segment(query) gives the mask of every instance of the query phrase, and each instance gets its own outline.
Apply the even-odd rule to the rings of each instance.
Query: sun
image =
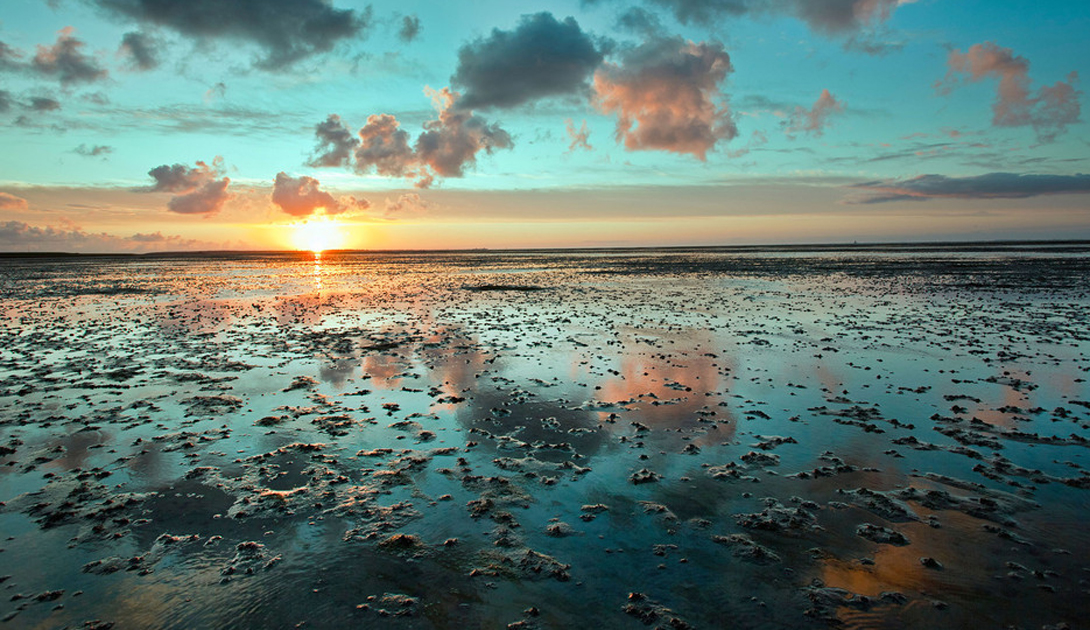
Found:
[[[338,249],[343,247],[345,239],[345,232],[342,225],[326,217],[317,217],[291,225],[293,226],[292,242],[295,249],[311,251],[316,253],[332,249]]]

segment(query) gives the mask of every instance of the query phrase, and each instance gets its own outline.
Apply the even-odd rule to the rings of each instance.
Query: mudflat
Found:
[[[178,628],[367,627],[414,628],[784,628],[1079,627],[1090,592],[1090,250],[1080,245],[996,247],[933,247],[281,254],[7,258],[0,262],[0,613],[4,627]]]

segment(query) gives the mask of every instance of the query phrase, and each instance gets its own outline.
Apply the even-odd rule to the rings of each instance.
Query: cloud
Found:
[[[393,218],[399,214],[404,214],[410,212],[421,212],[428,208],[429,204],[423,200],[419,194],[413,193],[407,193],[399,196],[395,201],[388,198],[385,201],[385,214],[386,218]]]
[[[225,83],[221,82],[217,82],[206,91],[204,95],[204,103],[210,103],[215,100],[225,98],[227,87]]]
[[[398,36],[402,41],[407,43],[412,41],[419,35],[421,28],[421,20],[415,15],[402,17],[402,25],[398,32]]]
[[[30,251],[41,252],[136,252],[225,249],[226,245],[181,238],[177,236],[167,236],[160,233],[143,234],[139,233],[126,237],[117,236],[104,233],[89,233],[77,226],[54,227],[50,226],[40,227],[17,221],[0,222],[0,250],[24,252]]]
[[[950,177],[932,174],[901,180],[880,180],[856,184],[851,187],[866,190],[867,194],[845,200],[850,204],[870,204],[897,201],[923,201],[931,199],[966,199],[977,200],[1000,199],[1017,199],[1048,195],[1073,194],[1090,194],[1090,174],[1062,175],[1045,175],[996,172],[972,177]]]
[[[739,158],[748,154],[754,150],[768,143],[768,139],[766,134],[759,130],[754,130],[745,146],[728,152],[728,156],[733,159]]]
[[[97,145],[89,146],[82,144],[74,148],[74,152],[85,157],[95,157],[108,155],[114,151],[113,147],[105,145]]]
[[[719,140],[730,140],[738,134],[725,103],[718,102],[720,84],[733,69],[722,44],[716,42],[688,43],[679,38],[656,38],[622,54],[622,65],[606,63],[594,75],[595,103],[602,113],[618,115],[616,135],[628,150],[660,150],[692,155],[702,161]]]
[[[10,46],[3,42],[0,42],[0,70],[7,70],[20,69],[22,65],[21,59],[23,55],[20,51]]]
[[[1065,131],[1067,125],[1077,122],[1080,114],[1079,92],[1074,86],[1078,79],[1077,72],[1070,73],[1066,80],[1039,89],[1035,95],[1031,93],[1031,80],[1029,76],[1029,61],[1024,57],[1015,55],[1012,49],[1000,47],[991,41],[971,46],[965,53],[953,49],[948,55],[948,74],[934,85],[940,94],[947,94],[964,82],[975,83],[988,78],[997,78],[999,82],[993,107],[992,126],[1004,127],[1033,126],[1041,142],[1049,142]]]
[[[511,108],[540,98],[587,92],[587,80],[604,58],[591,39],[571,16],[558,22],[549,11],[523,16],[513,32],[494,29],[490,35],[468,43],[459,50],[457,68],[451,79],[453,85],[463,91],[457,106],[464,109]]]
[[[816,137],[822,136],[830,116],[843,112],[845,103],[836,99],[828,89],[824,89],[818,99],[809,110],[797,105],[794,111],[787,122],[786,132],[790,138],[800,132],[809,134]]]
[[[415,147],[416,156],[422,165],[422,179],[416,183],[420,187],[428,187],[435,176],[452,177],[463,177],[466,166],[474,166],[478,152],[490,153],[495,149],[511,148],[513,143],[508,133],[496,124],[491,124],[467,110],[453,106],[459,95],[448,88],[436,91],[430,90],[425,92],[432,97],[438,111],[438,119],[424,123],[425,131],[418,136]]]
[[[359,12],[335,9],[325,0],[91,0],[114,15],[147,24],[162,26],[202,41],[220,39],[250,42],[259,47],[265,55],[255,65],[265,69],[283,68],[310,56],[331,50],[339,41],[356,38],[371,22],[371,7]]]
[[[26,209],[28,206],[28,202],[24,199],[5,192],[0,192],[0,210],[9,210]]]
[[[854,32],[874,24],[887,21],[898,6],[911,3],[915,0],[790,0],[786,2],[769,3],[772,11],[784,10],[794,15],[803,21],[812,29],[822,34],[833,35]]]
[[[31,62],[31,68],[41,74],[57,77],[61,84],[66,85],[75,83],[96,81],[107,77],[107,71],[99,67],[94,60],[83,54],[84,43],[72,36],[74,29],[69,26],[60,31],[56,43],[52,46],[38,45],[36,54]]]
[[[354,153],[360,142],[345,125],[340,117],[335,114],[330,114],[327,119],[315,126],[315,134],[319,143],[307,165],[314,167],[338,167],[350,164]]]
[[[915,0],[647,0],[650,4],[670,10],[680,23],[711,27],[726,19],[736,18],[749,15],[792,16],[804,22],[814,31],[827,36],[838,36],[847,35],[877,26],[888,20],[899,6],[915,2]],[[584,4],[597,4],[602,0],[584,0]]]
[[[462,177],[466,168],[474,166],[479,152],[491,153],[495,149],[511,148],[513,143],[508,133],[497,125],[489,123],[471,111],[454,107],[460,95],[446,88],[439,90],[426,89],[425,93],[432,98],[438,112],[437,119],[424,122],[424,129],[410,146],[410,134],[402,129],[396,117],[389,114],[370,115],[358,134],[358,138],[352,138],[339,116],[332,115],[315,128],[319,144],[308,164],[312,166],[350,166],[358,173],[364,174],[373,172],[381,176],[414,178],[416,187],[427,188],[438,177]]]
[[[338,214],[351,209],[367,209],[371,204],[366,200],[347,196],[337,199],[327,192],[320,190],[320,184],[317,179],[305,176],[294,178],[281,171],[276,177],[272,194],[272,201],[286,213],[293,216],[309,216],[321,209],[326,214]]]
[[[630,7],[618,16],[615,23],[615,28],[622,31],[630,32],[646,36],[654,36],[662,32],[663,28],[659,16],[639,7]]]
[[[132,69],[144,71],[154,69],[159,66],[161,45],[159,41],[147,34],[135,31],[124,34],[118,53],[128,59]]]
[[[46,97],[31,97],[29,105],[27,107],[33,111],[38,112],[44,112],[55,111],[61,109],[61,105],[60,102],[54,99]]]
[[[226,191],[231,179],[227,177],[219,178],[223,173],[223,159],[217,156],[211,165],[201,161],[196,162],[196,166],[192,168],[182,164],[162,165],[152,169],[147,173],[156,181],[153,186],[137,189],[138,192],[168,192],[176,194],[168,203],[168,210],[181,214],[211,214],[219,211],[231,195]]]
[[[378,175],[398,177],[415,175],[420,166],[418,158],[409,144],[409,133],[400,129],[400,124],[394,115],[385,114],[368,116],[366,125],[358,132],[359,140],[354,151],[355,169],[359,172],[367,172],[374,170]]]
[[[12,97],[10,92],[5,90],[0,90],[0,112],[5,112],[10,110],[14,101]]]
[[[569,147],[569,152],[574,152],[578,147],[590,151],[594,149],[588,142],[590,133],[587,128],[586,120],[583,120],[582,124],[579,130],[575,129],[574,123],[573,119],[569,118],[565,121],[567,134],[571,140]]]

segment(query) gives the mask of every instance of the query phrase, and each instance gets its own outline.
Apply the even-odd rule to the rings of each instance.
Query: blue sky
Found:
[[[8,0],[0,10],[0,225],[0,248],[10,250],[136,251],[220,247],[263,249],[289,247],[301,222],[334,222],[340,246],[407,248],[644,245],[1090,237],[1088,146],[1080,77],[1087,76],[1090,9],[1085,3],[948,0],[682,0],[465,3],[310,1]],[[339,141],[315,133],[323,122]]]

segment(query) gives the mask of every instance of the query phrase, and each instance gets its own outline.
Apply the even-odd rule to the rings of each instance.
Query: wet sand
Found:
[[[4,259],[0,264],[0,626],[13,628],[375,627],[408,628],[783,628],[1085,627],[1090,587],[1090,386],[1090,250],[1072,243],[1060,248],[1011,247],[761,251],[695,250],[294,254]]]

